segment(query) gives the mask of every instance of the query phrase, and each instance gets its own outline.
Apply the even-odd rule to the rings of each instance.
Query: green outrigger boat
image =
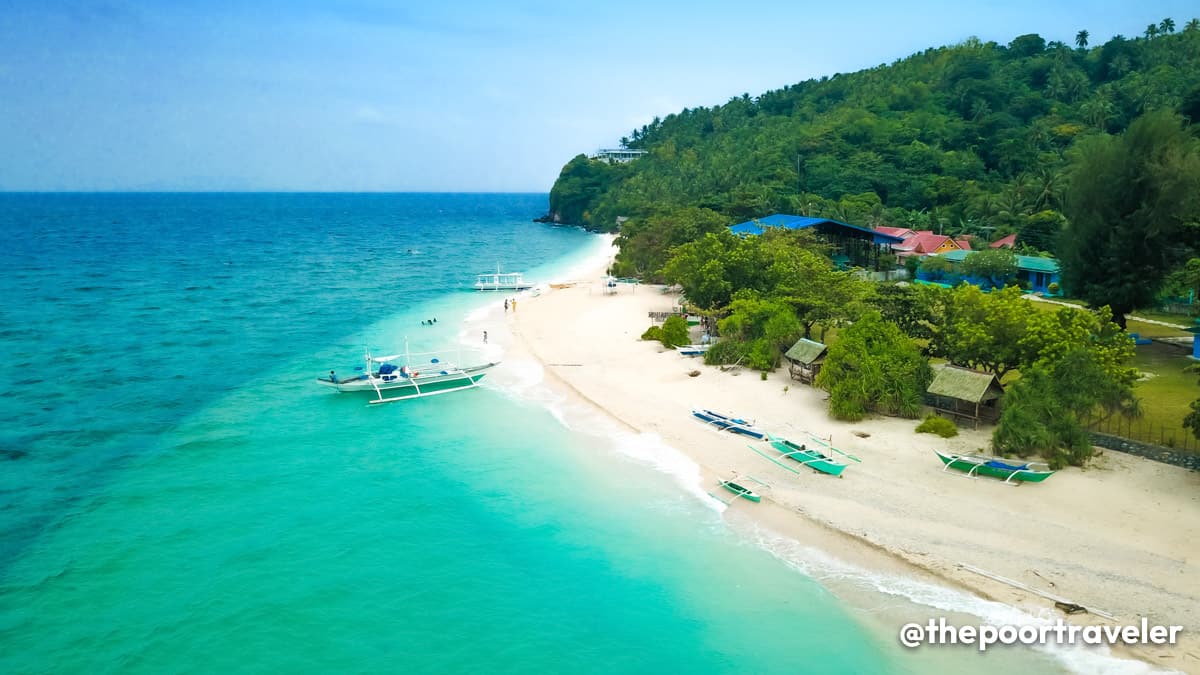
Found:
[[[1021,482],[1041,482],[1055,473],[1046,464],[1034,463],[1011,464],[996,458],[966,455],[947,454],[934,450],[944,465],[943,472],[952,469],[965,472],[969,478],[981,475],[1002,479],[1005,483],[1014,484]],[[1032,466],[1045,466],[1047,470],[1036,470]]]
[[[819,472],[834,476],[840,477],[848,464],[833,457],[831,453],[837,453],[855,461],[862,462],[858,458],[840,451],[824,442],[812,437],[813,447],[809,447],[808,444],[798,444],[786,439],[769,435],[765,444],[773,450],[773,452],[761,450],[754,445],[750,446],[752,450],[782,467],[794,473],[800,473],[795,468],[780,461],[782,459],[790,459]],[[830,455],[822,451],[828,448]]]
[[[720,479],[718,482],[720,486],[733,493],[735,497],[740,497],[756,503],[761,502],[761,495],[748,485],[752,482],[765,487],[768,484],[752,476],[736,477],[728,479]],[[732,500],[725,500],[711,493],[709,495],[725,504],[730,504]]]

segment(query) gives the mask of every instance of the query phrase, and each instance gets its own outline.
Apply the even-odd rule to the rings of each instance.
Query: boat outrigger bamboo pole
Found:
[[[1025,584],[981,569],[964,563],[959,562],[959,567],[979,575],[1010,586],[1059,603],[1073,605],[1078,604],[1059,596],[1054,595],[1031,587]],[[1083,607],[1090,613],[1112,621],[1117,621],[1115,615],[1090,607]]]

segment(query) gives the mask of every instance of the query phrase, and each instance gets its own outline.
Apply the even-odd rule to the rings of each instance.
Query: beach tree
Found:
[[[919,416],[923,403],[923,396],[933,376],[930,366],[914,342],[900,331],[896,325],[884,320],[877,311],[869,311],[840,333],[836,342],[831,346],[823,367],[815,380],[815,385],[830,392],[830,413],[834,418],[852,421],[861,419],[871,410],[912,418]]]
[[[988,294],[971,284],[961,284],[943,295],[942,314],[933,329],[929,347],[931,354],[944,358],[956,365],[992,373],[1002,380],[1006,374],[1026,361],[1021,343],[1027,332],[1030,313],[1035,311],[1022,296],[1020,289],[1011,286]]]
[[[1085,49],[1088,45],[1090,33],[1085,29],[1078,32],[1075,38],[1076,45],[1081,49]]]
[[[743,343],[741,354],[745,356],[745,366],[761,370],[771,370],[778,366],[783,352],[798,339],[803,330],[801,323],[790,305],[780,300],[762,297],[757,291],[740,291],[728,307],[729,315],[717,323],[723,340],[734,340]]]
[[[714,233],[709,233],[697,240],[676,247],[663,267],[661,274],[669,282],[679,284],[690,302],[703,309],[712,309],[726,305],[731,299],[737,274],[731,267],[739,263],[739,259],[730,253],[739,245],[735,236],[726,230]]]
[[[934,309],[938,304],[937,300],[946,290],[938,286],[882,283],[874,286],[872,295],[867,301],[869,306],[880,312],[885,321],[895,324],[908,336],[915,339],[928,340],[932,335],[931,327],[934,319]]]
[[[707,208],[695,207],[679,207],[662,209],[642,217],[631,218],[623,223],[616,240],[619,250],[615,260],[614,273],[620,276],[635,276],[650,281],[661,281],[661,271],[671,252],[677,246],[700,239],[707,234],[718,232],[727,226],[727,218]]]
[[[1069,226],[1059,245],[1064,285],[1094,307],[1109,305],[1115,320],[1123,329],[1127,312],[1152,302],[1166,274],[1200,244],[1200,141],[1186,130],[1179,116],[1163,111],[1143,114],[1120,136],[1100,135],[1079,140],[1073,153],[1072,170],[1066,205]]]
[[[1091,440],[1082,420],[1098,408],[1111,412],[1132,412],[1137,410],[1131,383],[1114,379],[1097,359],[1096,354],[1085,349],[1074,349],[1055,362],[1041,362],[1022,371],[1022,377],[1005,393],[1003,411],[991,440],[997,452],[1025,457],[1040,453],[1054,470],[1066,465],[1082,465],[1092,454]]]

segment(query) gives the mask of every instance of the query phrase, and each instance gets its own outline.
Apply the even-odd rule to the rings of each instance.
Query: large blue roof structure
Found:
[[[730,227],[731,232],[738,234],[758,235],[763,233],[765,227],[781,227],[789,229],[801,229],[816,226],[823,226],[819,229],[841,229],[847,234],[856,233],[859,238],[864,238],[863,234],[869,234],[875,244],[887,244],[900,243],[903,239],[895,236],[886,234],[867,228],[828,219],[784,214],[773,214],[765,217],[737,224]]]

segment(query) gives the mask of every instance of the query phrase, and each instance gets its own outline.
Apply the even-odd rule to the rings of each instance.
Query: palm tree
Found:
[[[1188,22],[1185,26],[1185,31],[1190,32],[1200,30],[1200,19],[1194,18]]]
[[[1085,29],[1078,32],[1075,38],[1075,42],[1080,49],[1084,49],[1088,46],[1089,32]]]
[[[1159,31],[1158,26],[1152,23],[1148,25],[1146,29],[1144,34],[1147,39],[1154,39],[1158,35]]]
[[[1172,18],[1167,17],[1160,22],[1159,27],[1160,33],[1165,34],[1169,34],[1175,32],[1175,23]]]

